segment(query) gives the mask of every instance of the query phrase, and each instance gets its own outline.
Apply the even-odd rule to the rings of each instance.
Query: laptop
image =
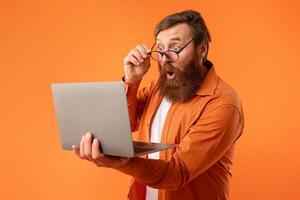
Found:
[[[79,145],[82,136],[88,132],[91,132],[95,138],[99,139],[101,143],[101,150],[103,154],[108,155],[124,157],[131,157],[144,155],[176,147],[176,144],[148,143],[136,141],[132,141],[132,135],[130,125],[124,82],[90,82],[88,83],[55,83],[51,84],[52,93],[61,142],[62,148],[66,150],[72,150],[72,145]]]

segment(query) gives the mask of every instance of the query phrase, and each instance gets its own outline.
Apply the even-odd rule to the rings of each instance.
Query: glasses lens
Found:
[[[167,58],[170,62],[174,62],[178,60],[178,54],[176,52],[172,51],[166,51],[165,54]]]
[[[159,63],[162,59],[162,56],[159,52],[153,51],[151,52],[151,56],[155,61],[159,61]]]
[[[176,53],[172,51],[167,51],[164,53],[163,54],[169,62],[174,62],[178,60],[178,56],[177,53]],[[160,62],[164,59],[163,58],[162,54],[157,51],[152,51],[151,53],[151,57],[156,61]]]

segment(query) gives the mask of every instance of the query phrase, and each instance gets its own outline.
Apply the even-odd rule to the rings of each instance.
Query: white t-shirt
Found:
[[[169,109],[171,105],[171,102],[165,97],[164,97],[154,117],[152,122],[150,132],[151,130],[151,142],[160,143],[161,141],[161,135],[165,120]],[[146,200],[157,200],[158,198],[158,189],[157,189],[147,186],[146,189]],[[156,153],[149,154],[148,157],[150,159],[159,159],[159,152],[154,152]]]

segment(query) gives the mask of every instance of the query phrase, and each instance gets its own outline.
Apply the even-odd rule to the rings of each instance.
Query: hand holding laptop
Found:
[[[98,139],[94,139],[92,134],[89,132],[82,136],[80,143],[80,146],[72,145],[73,152],[80,158],[83,159],[87,160],[94,163],[95,164],[99,167],[104,167],[117,168],[122,166],[128,162],[130,158],[123,157],[113,156],[104,155],[100,150],[100,142]]]

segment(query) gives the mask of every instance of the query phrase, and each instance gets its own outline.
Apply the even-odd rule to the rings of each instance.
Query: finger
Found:
[[[84,135],[83,135],[80,142],[80,155],[83,159],[84,157]]]
[[[125,56],[127,57],[124,58],[124,65],[133,64],[131,63],[130,62],[129,57],[131,56],[129,54]]]
[[[140,65],[140,63],[132,54],[128,59],[129,63],[127,64],[132,64],[136,66]]]
[[[142,52],[140,52],[140,50],[136,48],[134,49],[133,49],[131,53],[140,63],[144,62],[143,55],[142,57]]]
[[[83,159],[80,154],[80,148],[75,145],[72,145],[72,149],[76,156],[77,156],[81,159]]]
[[[136,48],[139,52],[143,58],[143,59],[147,58],[148,54],[147,56],[147,52],[144,46],[143,45],[140,45],[136,46]]]
[[[147,46],[148,45],[142,44],[142,45],[144,49],[145,49],[147,54],[152,50]]]
[[[91,145],[92,147],[92,135],[89,131],[85,136],[84,145],[84,154],[87,159],[91,160],[92,158]]]
[[[101,154],[100,147],[100,143],[98,139],[94,139],[92,145],[92,158],[93,160],[97,160],[99,159]]]

